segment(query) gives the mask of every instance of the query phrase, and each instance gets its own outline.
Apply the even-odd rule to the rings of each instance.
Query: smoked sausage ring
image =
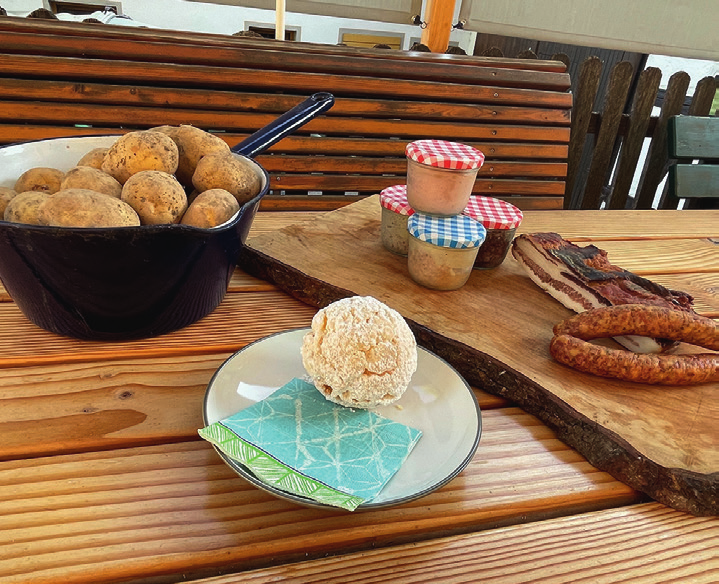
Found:
[[[582,371],[605,377],[610,377],[633,382],[668,385],[685,385],[719,381],[719,354],[713,353],[686,355],[641,354],[599,346],[586,342],[594,339],[625,335],[651,336],[685,342],[712,350],[719,350],[719,329],[715,321],[687,311],[660,307],[640,305],[618,305],[586,311],[561,322],[554,327],[554,337],[550,344],[550,353],[559,362]]]

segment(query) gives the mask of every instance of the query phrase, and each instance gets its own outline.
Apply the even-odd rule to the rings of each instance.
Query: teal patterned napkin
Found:
[[[223,420],[199,430],[199,434],[233,459],[246,466],[262,481],[279,489],[323,503],[352,511],[360,504],[372,500],[399,469],[420,438],[421,431],[387,419],[367,410],[347,408],[330,402],[311,384],[299,379],[294,379],[270,396]]]

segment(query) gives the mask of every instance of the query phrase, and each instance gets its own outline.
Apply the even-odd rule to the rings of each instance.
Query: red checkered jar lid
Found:
[[[396,185],[384,189],[380,194],[380,202],[382,207],[399,214],[408,216],[412,215],[414,211],[407,201],[406,189],[406,185]]]
[[[502,200],[490,197],[472,196],[469,201],[463,213],[480,222],[488,229],[514,229],[521,223],[523,216],[522,211],[515,206]]]
[[[406,145],[406,156],[413,161],[423,164],[444,169],[463,170],[480,169],[484,161],[484,153],[470,146],[460,143],[438,140],[418,140]]]

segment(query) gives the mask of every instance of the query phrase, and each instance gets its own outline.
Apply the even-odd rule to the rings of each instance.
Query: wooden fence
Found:
[[[657,99],[662,73],[659,69],[649,67],[640,72],[634,92],[629,91],[634,70],[629,62],[618,63],[611,72],[605,95],[597,96],[597,81],[602,65],[599,59],[592,57],[582,63],[574,104],[571,131],[569,164],[565,200],[568,207],[586,209],[601,208],[618,209],[633,208],[642,209],[676,207],[677,202],[668,201],[665,192],[659,192],[670,165],[667,146],[667,122],[673,116],[682,113],[704,117],[709,114],[717,85],[714,77],[705,77],[698,82],[687,110],[683,109],[690,81],[687,72],[675,72],[669,79],[659,114],[651,115]],[[636,177],[638,184],[633,196],[629,196]],[[648,149],[642,161],[642,149],[648,139]],[[596,97],[602,105],[600,111],[595,111]]]
[[[716,77],[705,77],[698,82],[692,96],[687,96],[691,77],[685,72],[674,73],[669,79],[665,90],[658,89],[663,75],[659,69],[650,67],[635,72],[635,65],[629,61],[617,62],[607,72],[600,57],[590,56],[575,68],[573,83],[574,97],[565,199],[565,207],[575,209],[677,208],[677,201],[668,200],[663,183],[671,163],[668,157],[667,126],[669,118],[680,113],[699,116],[709,115],[717,87]],[[493,47],[481,52],[485,55],[503,56],[501,49]],[[550,57],[570,64],[568,55],[561,53]],[[525,50],[516,58],[535,58],[534,52]],[[659,115],[652,113],[659,95],[662,96]]]

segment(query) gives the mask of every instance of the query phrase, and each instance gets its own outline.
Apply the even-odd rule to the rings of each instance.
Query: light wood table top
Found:
[[[276,288],[237,270],[222,305],[204,320],[175,333],[139,341],[107,343],[68,339],[41,330],[28,322],[1,287],[0,299],[0,583],[206,582],[501,582],[719,582],[719,518],[693,517],[652,501],[589,464],[539,420],[505,400],[473,388],[484,414],[480,446],[468,467],[450,483],[421,499],[393,508],[352,513],[305,508],[262,492],[236,475],[196,432],[202,425],[202,399],[209,379],[227,357],[251,342],[275,332],[308,325],[316,310]],[[520,231],[556,231],[574,242],[593,242],[608,251],[613,262],[665,285],[694,294],[696,311],[719,319],[719,211],[527,211]],[[257,215],[250,237],[296,222],[312,220],[317,214],[266,212]]]

